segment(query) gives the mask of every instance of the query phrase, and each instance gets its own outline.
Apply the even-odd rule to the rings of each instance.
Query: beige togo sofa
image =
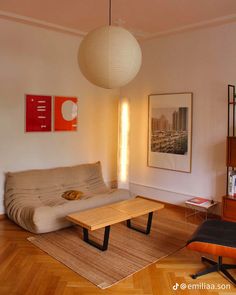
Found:
[[[6,212],[9,218],[22,227],[27,230],[34,233],[43,233],[53,231],[70,226],[72,224],[66,220],[65,216],[70,213],[100,206],[128,199],[132,197],[128,190],[121,189],[111,190],[105,185],[102,175],[100,162],[92,164],[84,164],[71,167],[63,167],[51,169],[34,170],[12,173],[8,173],[6,177],[5,200],[5,206]],[[82,199],[78,200],[67,200],[62,198],[62,194],[69,190],[78,190],[84,193]]]

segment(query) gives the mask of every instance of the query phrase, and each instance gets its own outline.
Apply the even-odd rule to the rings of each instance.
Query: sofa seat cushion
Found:
[[[69,221],[67,221],[65,217],[70,213],[82,211],[90,209],[125,200],[132,198],[131,193],[127,190],[121,189],[117,189],[105,194],[98,194],[89,198],[80,200],[68,201],[64,204],[58,205],[51,207],[47,206],[43,207],[40,207],[36,209],[32,220],[31,229],[34,233],[43,233],[57,230],[72,225]]]

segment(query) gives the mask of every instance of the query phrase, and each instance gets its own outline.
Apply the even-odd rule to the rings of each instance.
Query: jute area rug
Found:
[[[194,230],[195,227],[183,222],[167,219],[154,214],[152,227],[150,235],[145,235],[131,229],[127,228],[125,223],[121,223],[111,226],[109,245],[108,250],[103,252],[85,243],[82,239],[82,229],[76,226],[50,233],[42,234],[28,238],[29,241],[74,271],[87,279],[97,286],[103,289],[107,288],[113,285],[153,263],[175,252],[185,246],[186,241]],[[98,230],[90,233],[90,238],[102,243],[104,230]],[[132,224],[142,226],[146,226],[146,217],[139,217]]]

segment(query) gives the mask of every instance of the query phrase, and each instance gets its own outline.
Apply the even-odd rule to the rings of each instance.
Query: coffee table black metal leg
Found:
[[[107,250],[109,241],[110,226],[106,226],[105,229],[104,236],[104,240],[102,245],[99,244],[94,241],[90,240],[89,237],[88,229],[84,228],[83,229],[83,238],[85,242],[93,246],[102,251],[103,251]]]
[[[152,221],[153,213],[154,212],[150,212],[148,216],[147,226],[145,230],[135,227],[131,225],[131,219],[127,220],[127,227],[133,229],[137,231],[145,234],[149,234],[151,230]]]

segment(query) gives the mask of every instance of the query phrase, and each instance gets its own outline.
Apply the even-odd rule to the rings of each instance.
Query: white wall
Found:
[[[130,176],[131,188],[134,192],[177,204],[193,195],[200,195],[219,199],[225,192],[225,140],[227,129],[227,83],[236,84],[236,41],[235,36],[236,24],[234,23],[164,37],[144,42],[142,46],[143,56],[143,67],[135,80],[121,90],[121,95],[130,97],[131,103],[131,151]],[[12,171],[60,166],[102,160],[104,179],[108,181],[116,179],[117,108],[118,91],[103,90],[89,83],[80,73],[77,63],[77,52],[80,41],[78,37],[35,27],[6,20],[0,19],[0,182],[0,215],[3,211],[4,172]],[[148,94],[156,93],[187,92],[193,92],[193,132],[192,173],[190,174],[152,168],[147,167],[147,152]],[[24,97],[25,93],[79,96],[78,132],[43,133],[24,133]]]
[[[236,23],[191,31],[144,42],[142,47],[143,55],[143,66],[136,79],[122,90],[121,95],[131,98],[131,126],[130,173],[131,191],[172,203],[180,204],[191,196],[203,196],[218,199],[225,193],[226,177],[226,154],[225,149],[227,129],[227,84],[236,84]],[[177,92],[193,92],[193,122],[192,173],[190,174],[147,167],[148,95],[158,93],[174,93]]]
[[[117,99],[120,92],[104,90],[89,83],[80,73],[77,62],[77,52],[81,38],[27,25],[0,19],[0,150],[0,215],[4,211],[3,207],[4,173],[10,171],[23,170],[33,168],[43,168],[70,165],[101,160],[103,167],[104,180],[109,181],[116,178],[116,153],[117,131]],[[76,95],[79,99],[78,132],[24,133],[24,96],[26,94],[47,94],[67,96]]]

